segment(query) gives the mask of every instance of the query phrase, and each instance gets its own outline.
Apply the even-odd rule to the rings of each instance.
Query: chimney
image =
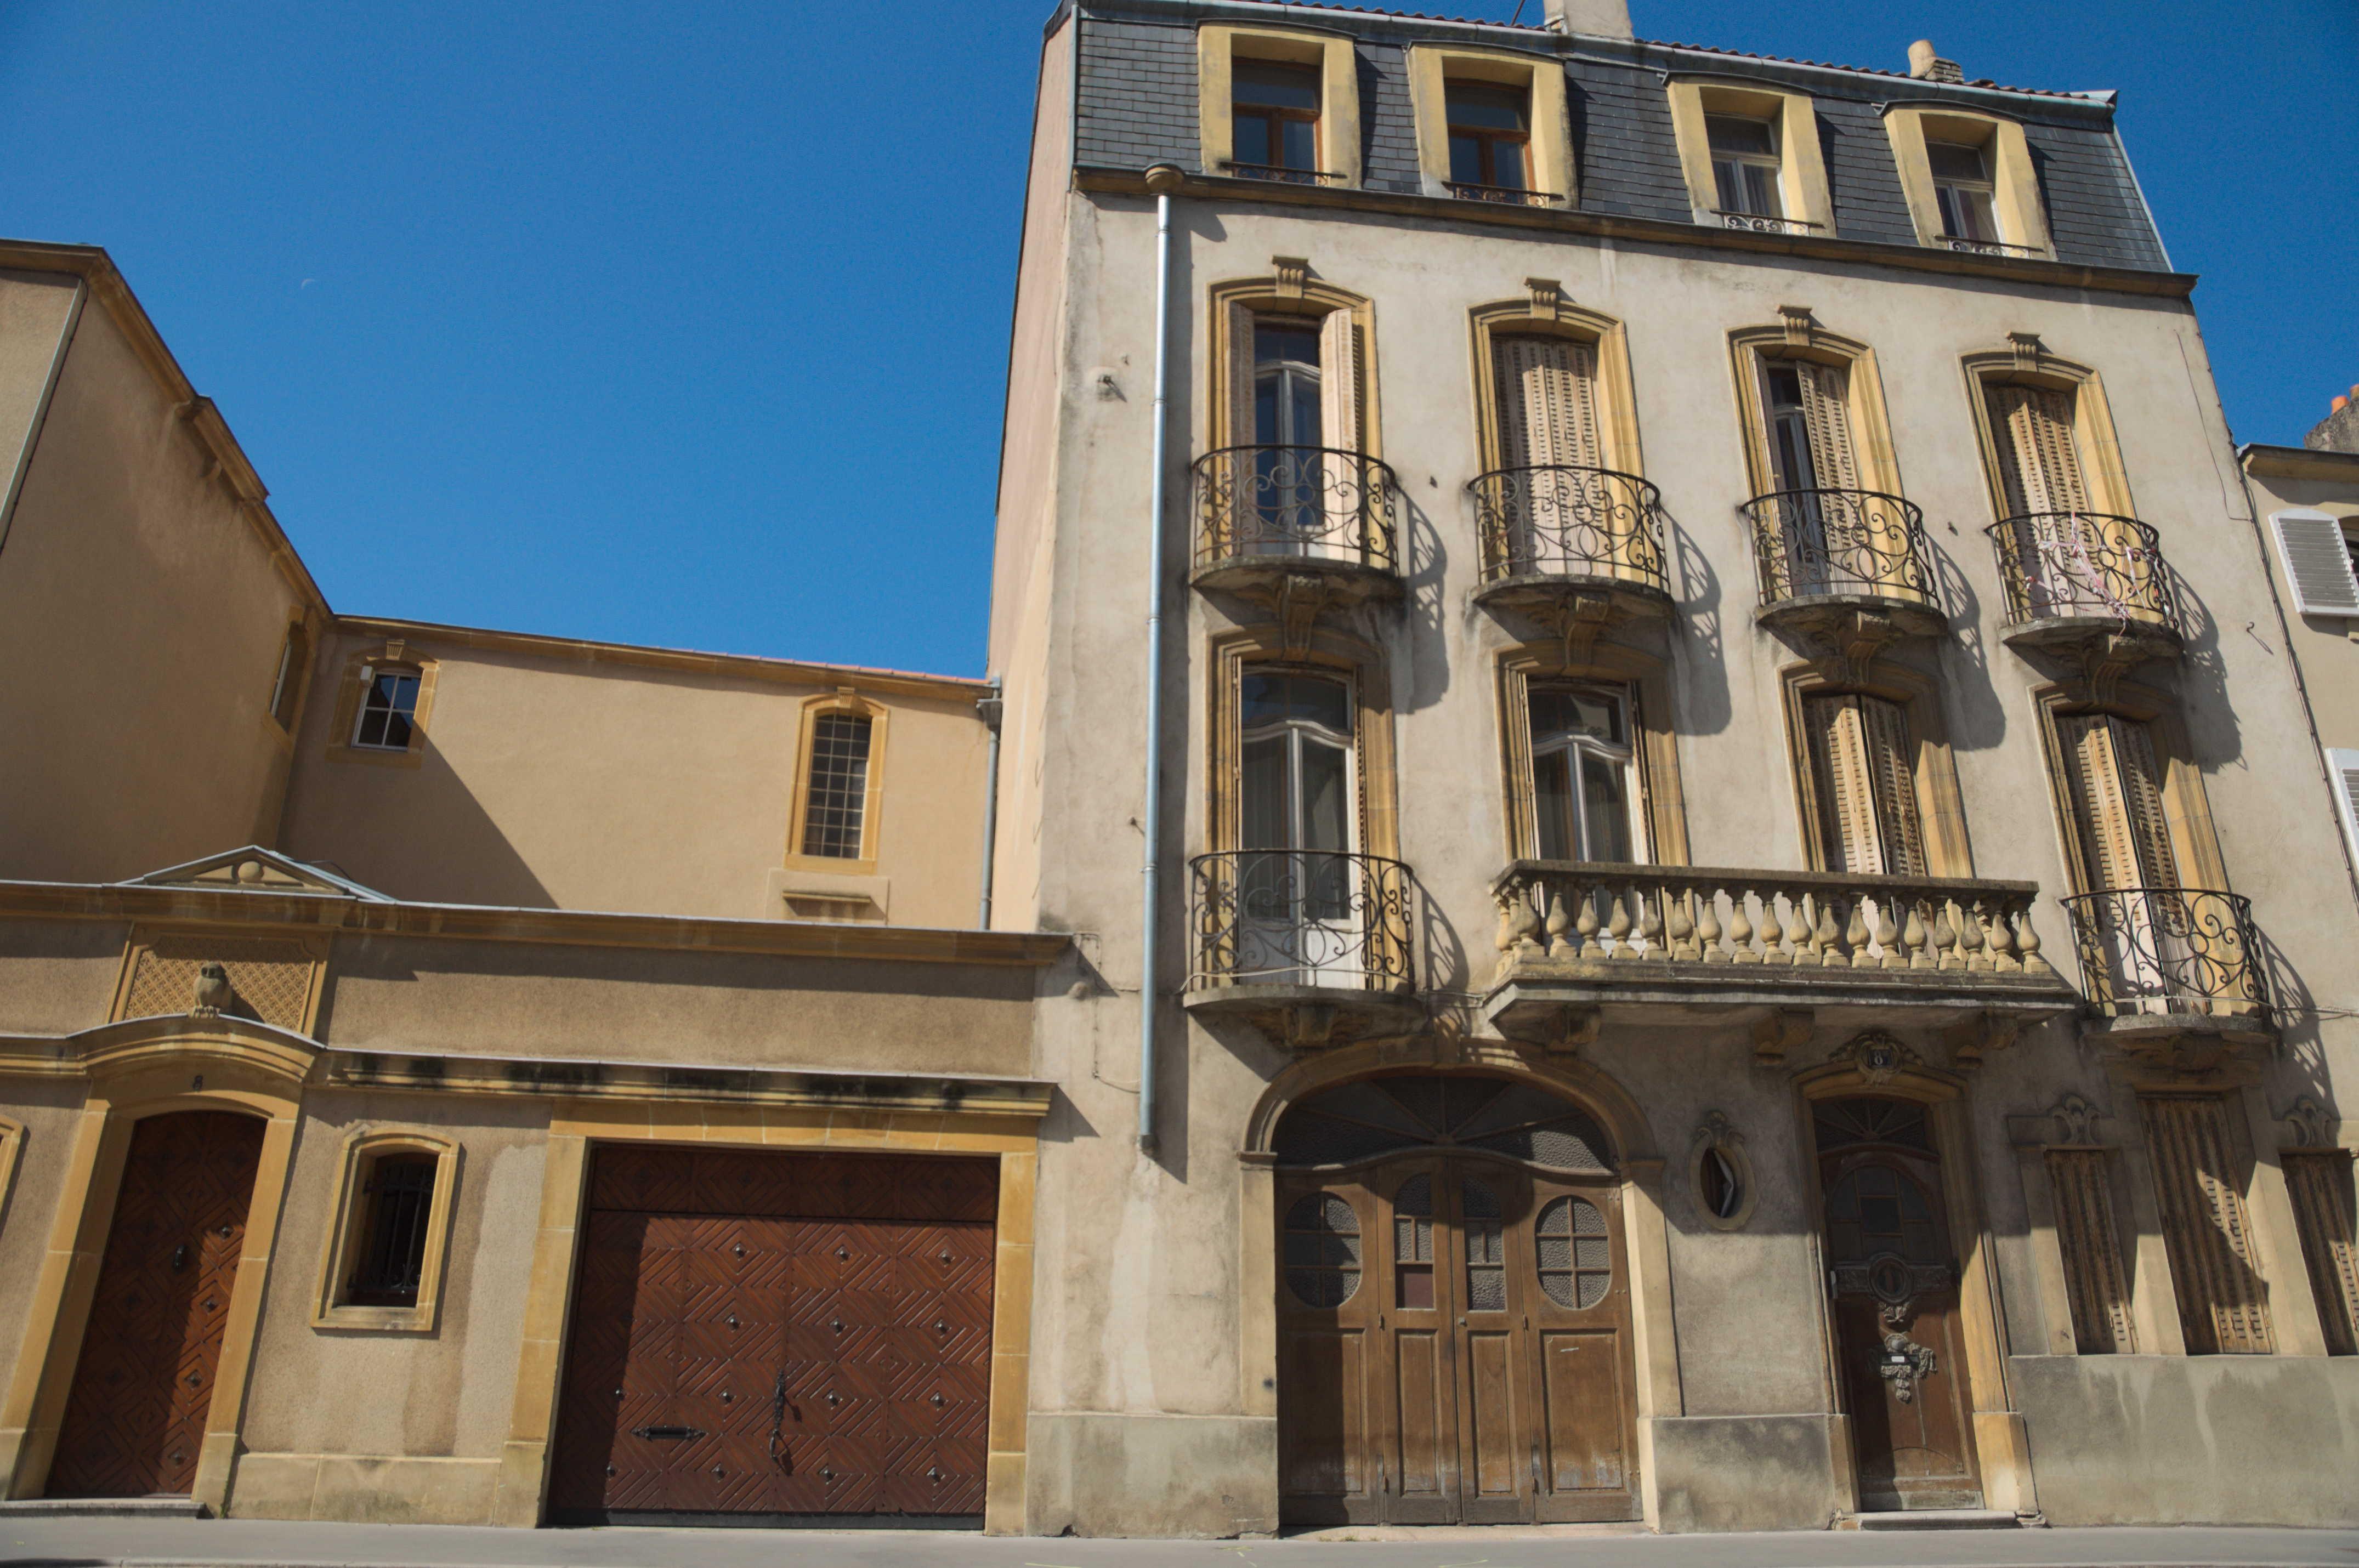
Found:
[[[1544,0],[1544,17],[1548,27],[1560,33],[1628,40],[1635,37],[1626,0]]]
[[[2354,384],[2347,395],[2335,396],[2331,403],[2329,416],[2304,436],[2303,446],[2308,449],[2359,455],[2359,384]]]
[[[1928,39],[1919,39],[1910,45],[1908,53],[1910,77],[1927,81],[1947,83],[1960,83],[1963,81],[1962,70],[1957,62],[1940,58],[1933,44]]]

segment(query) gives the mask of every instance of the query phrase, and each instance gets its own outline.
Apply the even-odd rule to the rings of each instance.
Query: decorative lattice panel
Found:
[[[190,1013],[194,1006],[200,968],[208,960],[223,964],[235,999],[223,1011],[300,1033],[304,1029],[315,961],[300,943],[286,940],[188,935],[158,935],[138,952],[121,1016],[128,1019]]]

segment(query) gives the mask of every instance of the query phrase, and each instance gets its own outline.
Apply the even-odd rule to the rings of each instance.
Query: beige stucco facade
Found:
[[[2320,747],[2359,746],[2341,624],[2281,612],[2272,510],[2359,515],[2348,460],[2237,457],[2180,273],[2074,259],[2069,222],[2011,253],[1938,243],[1925,169],[1895,172],[1893,239],[1836,232],[1850,191],[1812,155],[1792,227],[1690,223],[1704,117],[1762,98],[1798,125],[1853,72],[1669,58],[1658,152],[1675,220],[1596,207],[1601,89],[1575,74],[1538,97],[1567,204],[1452,200],[1430,117],[1455,59],[1493,85],[1636,45],[1589,5],[1574,32],[1345,16],[1307,46],[1252,0],[1123,0],[1046,32],[1012,336],[986,681],[631,647],[336,612],[300,570],[219,417],[190,390],[101,252],[0,249],[0,441],[28,432],[0,558],[0,722],[55,744],[10,751],[0,830],[0,1497],[44,1492],[136,1124],[180,1109],[232,1109],[266,1125],[194,1497],[244,1517],[546,1523],[598,1152],[647,1147],[984,1157],[996,1162],[982,1525],[996,1532],[1258,1536],[1304,1518],[1287,1477],[1313,1388],[1283,1348],[1304,1303],[1280,1245],[1294,1194],[1340,1175],[1305,1156],[1288,1118],[1315,1098],[1385,1080],[1509,1083],[1579,1108],[1604,1155],[1582,1189],[1612,1210],[1623,1513],[1660,1531],[1827,1528],[1879,1507],[1830,1215],[1826,1117],[1864,1099],[1908,1108],[1940,1213],[1945,1347],[1909,1374],[1957,1396],[1973,1511],[2031,1521],[2359,1524],[2335,1465],[2359,1440],[2359,1358],[2339,1339],[2315,1175],[2351,1171],[2338,1089],[2359,1067],[2347,971],[2359,908]],[[1240,681],[1264,668],[1349,683],[1353,806],[1348,849],[1398,890],[1345,922],[1351,953],[1254,976],[1219,858],[1248,854]],[[1256,310],[1350,352],[1353,474],[1381,456],[1393,539],[1355,557],[1206,548],[1220,445],[1250,447]],[[1499,573],[1476,478],[1503,469],[1500,334],[1590,346],[1614,483],[1658,494],[1659,588],[1625,548],[1599,572]],[[2071,388],[2104,526],[2151,525],[2172,589],[2167,637],[2138,616],[2027,616],[1988,535],[2011,511],[1985,405],[1988,385]],[[2187,883],[2251,911],[2173,991],[2094,935],[2058,726],[2090,711],[2149,727],[2158,811]],[[1840,369],[1862,489],[1919,509],[1908,570],[1820,595],[1765,590],[1763,362]],[[1571,677],[1632,694],[1638,847],[1629,863],[1538,859],[1528,691]],[[1235,59],[1317,63],[1326,92],[1353,92],[1354,51],[1422,74],[1331,121],[1366,141],[1321,184],[1240,179],[1203,167]],[[1863,871],[1824,842],[1802,715],[1823,694],[1869,695],[1908,715],[1922,864]],[[364,1150],[434,1157],[426,1281],[402,1308],[338,1304]],[[814,725],[832,714],[870,725],[857,854],[807,855]],[[2213,1115],[2215,1229],[2174,1217],[2178,1113]],[[1966,107],[1897,110],[1913,134],[2038,113],[2085,127],[2111,111],[1959,88]],[[1155,49],[1175,72],[1163,151],[1099,86]],[[362,745],[363,671],[415,676],[408,744]],[[2226,1354],[2198,1269],[2223,1246],[2246,1285]],[[1169,219],[1169,338],[1156,342],[1158,219]],[[1169,362],[1166,461],[1152,463],[1158,357]],[[2005,140],[2017,227],[2031,142]],[[1150,584],[1161,579],[1161,664],[1146,663]]]

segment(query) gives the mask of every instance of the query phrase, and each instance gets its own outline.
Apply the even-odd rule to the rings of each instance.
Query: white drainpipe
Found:
[[[1138,1143],[1142,1152],[1151,1154],[1157,1147],[1156,1094],[1159,869],[1158,860],[1161,809],[1160,687],[1165,576],[1165,494],[1171,192],[1184,176],[1175,165],[1158,165],[1147,171],[1147,183],[1158,194],[1157,261],[1150,485],[1148,611],[1147,620],[1147,683],[1145,710],[1146,792],[1143,819],[1142,930],[1139,1033]]]

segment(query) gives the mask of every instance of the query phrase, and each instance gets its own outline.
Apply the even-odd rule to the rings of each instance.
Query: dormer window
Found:
[[[2001,240],[1995,208],[1995,188],[1984,147],[1929,139],[1926,149],[1944,238],[1988,243]]]
[[[1318,133],[1321,103],[1320,70],[1313,66],[1239,58],[1234,63],[1232,77],[1233,157],[1228,172],[1247,177],[1306,184],[1319,183]]]
[[[1527,88],[1487,82],[1450,81],[1445,90],[1451,192],[1463,199],[1519,200],[1530,185],[1530,117]]]
[[[1780,163],[1776,127],[1769,120],[1710,114],[1705,118],[1719,211],[1723,214],[1782,219],[1784,208],[1780,188]]]
[[[365,690],[351,744],[361,749],[406,752],[412,742],[421,679],[420,672],[413,669],[380,668],[364,671]]]

